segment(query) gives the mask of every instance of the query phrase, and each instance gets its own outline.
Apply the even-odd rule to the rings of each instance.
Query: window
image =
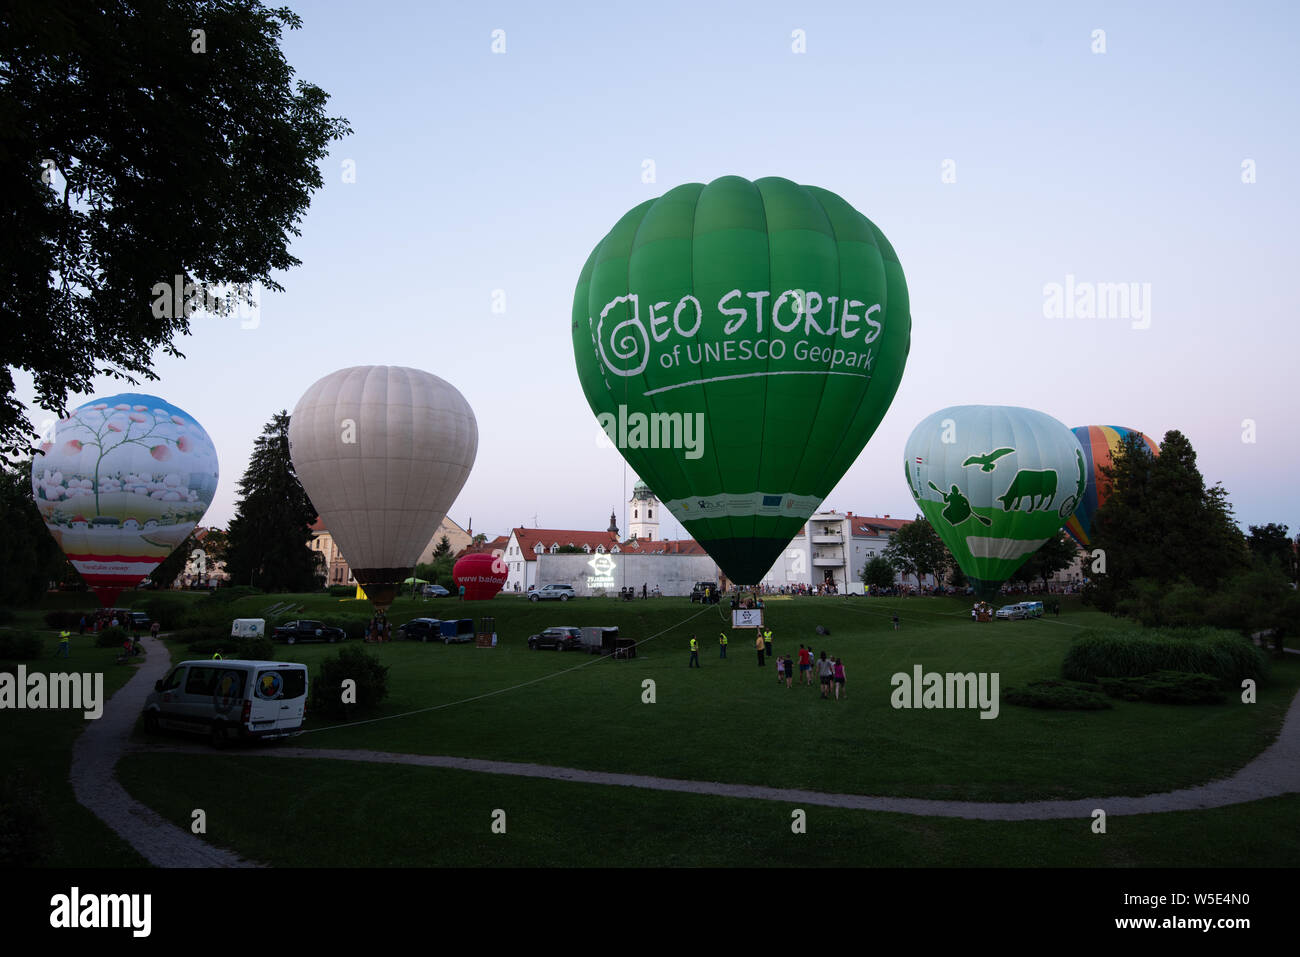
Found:
[[[550,554],[558,554],[558,544],[553,544],[550,548]]]
[[[584,543],[583,548],[584,553],[588,553],[589,554],[591,550],[589,545]]]
[[[174,690],[180,686],[186,674],[186,668],[182,667],[177,667],[166,680],[162,687],[162,691]]]
[[[215,689],[219,673],[218,669],[213,667],[191,667],[185,686],[185,693],[197,695],[210,696]]]
[[[638,510],[634,508],[633,517],[635,520],[638,516]]]
[[[648,508],[647,513],[647,518],[652,520],[653,516],[653,510]]]
[[[604,554],[605,550],[603,545],[598,545],[596,549],[597,554]]]

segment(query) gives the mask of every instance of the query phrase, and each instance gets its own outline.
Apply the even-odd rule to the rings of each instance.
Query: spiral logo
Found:
[[[602,362],[609,371],[616,375],[625,377],[637,375],[644,371],[649,359],[649,335],[639,319],[637,295],[631,294],[612,299],[603,309],[597,327],[597,344]],[[633,309],[632,317],[613,325],[606,340],[605,323],[609,312],[622,302],[631,302]],[[614,362],[610,358],[612,351]]]

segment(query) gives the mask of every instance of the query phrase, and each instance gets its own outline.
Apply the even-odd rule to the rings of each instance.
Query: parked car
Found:
[[[291,644],[308,641],[324,641],[332,643],[346,639],[346,633],[340,628],[324,625],[321,621],[309,620],[296,620],[274,628],[273,638]]]
[[[152,693],[147,696],[143,716],[146,731],[153,732],[163,728],[206,734],[214,747],[222,748],[234,737],[245,739],[268,739],[287,736],[299,731],[303,723],[308,686],[308,670],[306,664],[228,659],[182,661],[163,679],[156,682]]]
[[[450,591],[444,587],[436,584],[426,585],[424,591],[424,595],[432,597],[446,597],[450,595]]]
[[[1003,606],[996,611],[996,618],[1009,620],[1020,619],[1024,619],[1028,617],[1028,612],[1025,606],[1021,603],[1017,603]]]
[[[150,616],[145,612],[141,611],[132,611],[130,614],[130,622],[133,628],[138,629],[146,629],[150,627],[152,620]]]
[[[539,634],[534,634],[528,638],[528,646],[532,651],[544,648],[553,648],[558,651],[565,651],[577,648],[582,644],[582,633],[579,628],[568,626],[547,628]]]
[[[431,618],[416,618],[400,626],[397,629],[399,637],[409,640],[418,640],[424,642],[441,639],[440,620]]]
[[[529,595],[529,599],[534,602],[542,600],[555,600],[566,601],[577,596],[573,586],[568,584],[549,584],[537,589]]]

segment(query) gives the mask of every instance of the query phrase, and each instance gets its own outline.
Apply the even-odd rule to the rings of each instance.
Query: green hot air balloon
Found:
[[[918,424],[906,444],[906,474],[914,499],[982,598],[989,597],[1044,543],[1059,532],[1083,496],[1086,480],[1083,451],[1071,430],[1051,416],[1026,408],[994,406],[958,406],[937,411]]]
[[[576,287],[572,319],[573,344],[581,385],[599,423],[635,470],[735,584],[757,583],[861,452],[895,396],[909,349],[911,322],[904,273],[889,242],[875,225],[832,192],[774,177],[755,181],[729,175],[707,184],[684,184],[627,212],[590,254]]]

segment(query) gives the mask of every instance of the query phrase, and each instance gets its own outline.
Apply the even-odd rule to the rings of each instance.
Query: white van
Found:
[[[232,623],[231,638],[265,638],[265,619],[258,618],[256,619],[235,619]]]
[[[308,670],[305,664],[232,659],[185,660],[176,665],[166,677],[155,684],[155,690],[147,697],[144,710],[145,730],[151,732],[165,728],[206,734],[214,747],[222,748],[233,739],[271,739],[299,733],[303,722],[308,689]]]

